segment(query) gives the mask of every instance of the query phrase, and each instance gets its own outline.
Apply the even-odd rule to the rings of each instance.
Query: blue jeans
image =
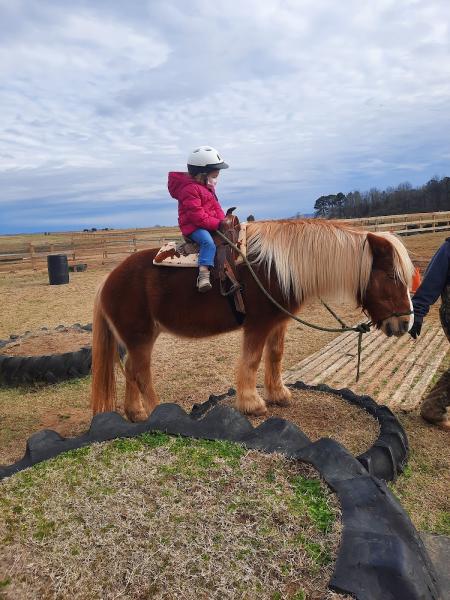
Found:
[[[199,266],[214,266],[214,260],[216,251],[216,247],[211,235],[210,232],[204,229],[198,229],[191,233],[189,237],[196,242],[199,246],[199,258],[198,262]]]

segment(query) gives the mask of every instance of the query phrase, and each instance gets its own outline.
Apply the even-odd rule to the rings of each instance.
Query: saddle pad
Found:
[[[154,259],[152,264],[159,266],[188,267],[193,268],[198,267],[198,245],[191,242],[180,242],[170,241],[161,247]],[[240,224],[240,228],[237,245],[243,254],[246,255],[246,229],[247,223],[245,222]],[[236,261],[237,264],[243,262],[242,257],[239,255]]]

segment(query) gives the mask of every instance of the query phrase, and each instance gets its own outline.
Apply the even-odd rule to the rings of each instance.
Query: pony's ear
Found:
[[[368,242],[372,252],[374,260],[380,260],[387,259],[392,257],[392,246],[390,242],[385,238],[372,233],[367,233],[367,242]]]

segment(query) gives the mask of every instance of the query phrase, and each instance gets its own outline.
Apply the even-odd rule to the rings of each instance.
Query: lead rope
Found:
[[[306,326],[320,331],[336,333],[351,331],[358,333],[358,352],[356,381],[359,381],[362,345],[362,335],[370,332],[371,322],[364,322],[352,327],[347,325],[327,306],[325,302],[321,301],[327,309],[341,325],[341,328],[330,328],[319,326],[301,319],[289,311],[276,301],[264,287],[247,258],[238,247],[232,242],[221,232],[217,230],[216,233],[234,249],[242,258],[249,269],[255,281],[261,290],[270,301],[280,310],[296,321]]]
[[[361,359],[362,347],[362,337],[364,333],[370,332],[370,328],[373,323],[369,320],[367,323],[363,323],[358,326],[365,325],[368,327],[367,331],[357,330],[357,328],[348,328],[346,325],[322,299],[320,299],[325,308],[326,308],[341,325],[341,330],[351,330],[358,331],[357,359],[357,367],[356,382],[359,382],[360,370]]]

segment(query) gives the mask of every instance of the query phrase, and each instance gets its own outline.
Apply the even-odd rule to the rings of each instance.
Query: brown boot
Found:
[[[450,404],[450,372],[445,372],[434,387],[426,397],[423,402],[420,409],[420,413],[423,419],[445,430],[450,430],[450,419],[446,409]]]

